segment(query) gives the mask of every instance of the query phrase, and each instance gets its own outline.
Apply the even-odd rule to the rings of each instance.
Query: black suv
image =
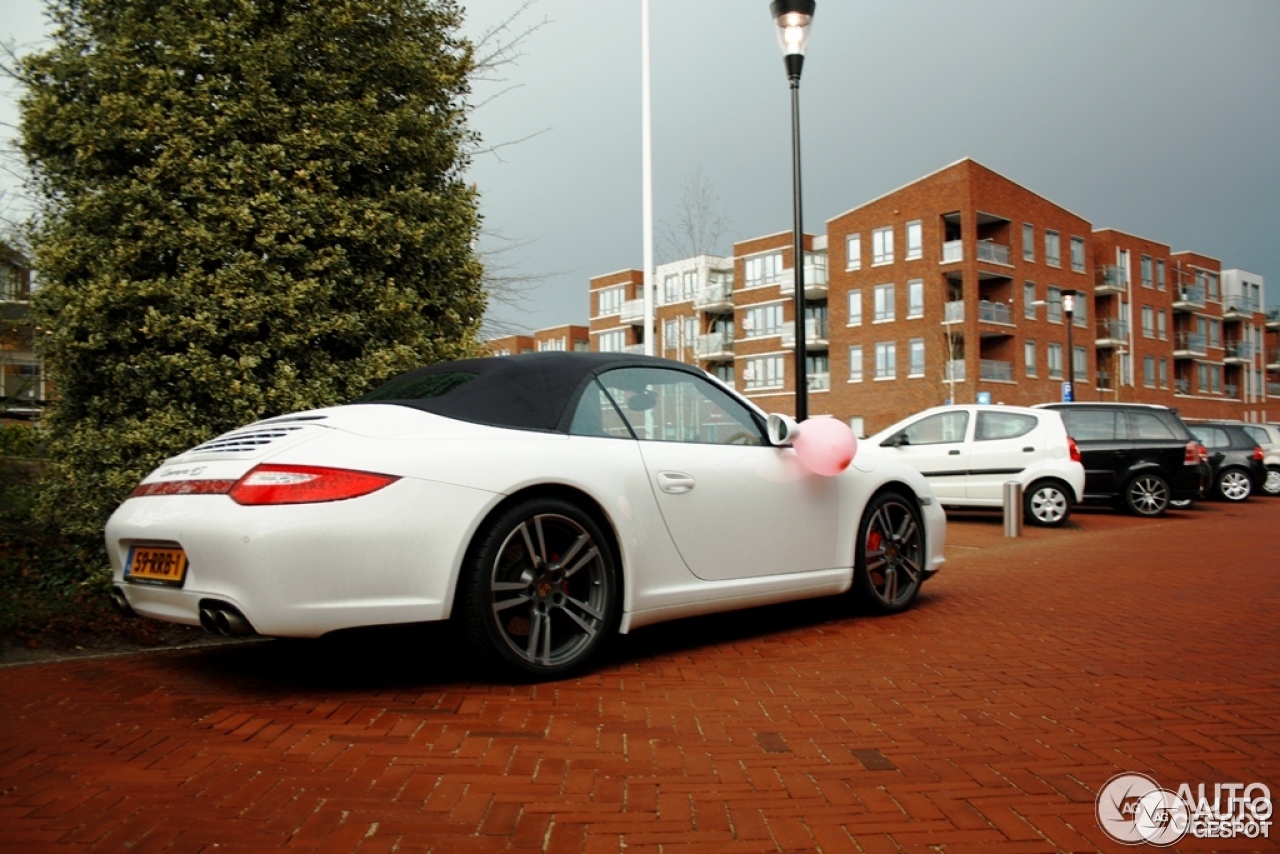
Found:
[[[1173,410],[1162,406],[1122,403],[1052,403],[1039,406],[1060,411],[1070,435],[1077,443],[1086,472],[1085,501],[1109,501],[1140,516],[1159,516],[1167,510],[1171,502],[1188,503],[1198,498],[1201,490],[1201,462],[1197,440]]]
[[[1234,502],[1244,501],[1265,482],[1264,453],[1254,438],[1239,424],[1216,422],[1197,422],[1188,423],[1189,429],[1207,449],[1212,473],[1212,487],[1210,493],[1215,497]]]

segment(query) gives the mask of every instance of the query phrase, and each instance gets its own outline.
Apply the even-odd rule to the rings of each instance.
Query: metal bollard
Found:
[[[1009,537],[1021,537],[1023,520],[1022,506],[1023,502],[1023,492],[1022,485],[1016,481],[1008,481],[1003,484],[1003,508],[1004,536]]]

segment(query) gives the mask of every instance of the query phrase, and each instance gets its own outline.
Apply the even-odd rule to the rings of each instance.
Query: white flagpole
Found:
[[[649,0],[642,0],[642,174],[643,258],[644,268],[642,281],[644,304],[644,354],[654,356],[654,333],[655,317],[652,279],[654,267],[652,177],[652,157],[650,63]]]

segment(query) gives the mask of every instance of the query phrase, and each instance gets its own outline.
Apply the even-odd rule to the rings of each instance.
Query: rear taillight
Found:
[[[1189,465],[1198,465],[1202,459],[1200,451],[1201,445],[1197,442],[1193,440],[1186,444],[1184,452],[1184,464]]]
[[[1202,443],[1197,443],[1197,449],[1200,462],[1206,462],[1209,458],[1208,448]]]
[[[1256,444],[1252,456],[1253,461],[1262,462],[1264,461],[1264,453],[1261,447]]]
[[[241,505],[272,505],[329,502],[359,497],[376,491],[396,481],[398,477],[359,471],[313,466],[273,464],[263,464],[257,466],[238,481],[229,491],[230,497]]]
[[[1076,462],[1081,462],[1081,456],[1078,445],[1073,437],[1068,437],[1069,456],[1071,461]]]

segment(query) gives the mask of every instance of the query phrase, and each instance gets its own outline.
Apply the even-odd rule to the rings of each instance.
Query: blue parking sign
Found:
[[[1064,381],[1062,384],[1062,402],[1071,402],[1074,400],[1073,387],[1071,382]]]

